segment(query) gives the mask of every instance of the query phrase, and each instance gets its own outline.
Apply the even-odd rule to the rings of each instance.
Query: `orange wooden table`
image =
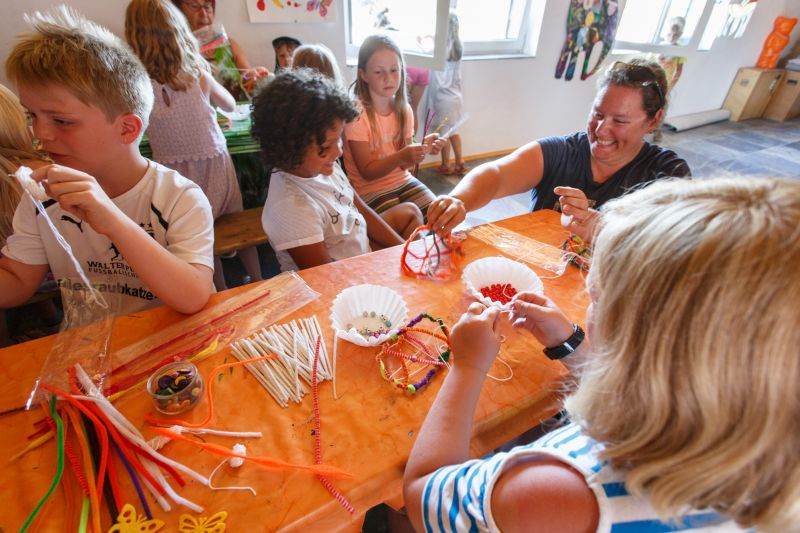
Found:
[[[338,400],[333,399],[330,381],[320,385],[320,406],[324,463],[352,473],[353,479],[333,482],[357,509],[353,516],[334,500],[313,475],[296,471],[273,472],[248,463],[237,469],[225,466],[214,477],[215,485],[251,485],[257,492],[212,491],[193,480],[177,492],[206,508],[201,517],[227,510],[228,531],[359,531],[365,511],[383,501],[395,507],[402,506],[402,472],[417,432],[441,384],[444,375],[438,373],[429,385],[415,395],[406,395],[380,378],[374,349],[358,347],[339,340],[337,378]],[[475,416],[475,427],[471,450],[475,456],[482,455],[554,414],[558,408],[557,394],[567,373],[560,363],[547,360],[531,334],[513,330],[506,320],[501,328],[506,337],[500,353],[515,372],[509,382],[486,381]],[[369,283],[391,287],[403,296],[411,318],[422,311],[441,317],[451,326],[471,303],[458,274],[448,282],[423,281],[402,276],[399,266],[400,246],[300,272],[302,279],[322,296],[279,322],[317,315],[330,354],[334,350],[329,316],[332,299],[343,289],[354,284]],[[263,438],[243,439],[249,455],[264,455],[299,464],[314,464],[313,412],[310,394],[300,403],[281,409],[249,373],[239,368],[214,385],[216,413],[208,427],[233,431],[263,431]],[[52,440],[12,464],[6,459],[22,449],[42,411],[14,412],[0,416],[0,495],[5,508],[0,514],[0,531],[17,531],[53,480],[56,448]],[[0,413],[23,404],[53,343],[54,336],[0,350]],[[116,319],[112,343],[117,349],[187,318],[169,309],[161,308]],[[545,292],[575,321],[583,323],[587,299],[582,272],[570,265],[561,277],[544,280]],[[495,223],[501,227],[558,247],[566,236],[556,212],[542,211]],[[221,459],[187,443],[172,442],[162,452],[207,476]],[[38,519],[42,532],[75,530],[60,486]],[[152,407],[144,389],[120,400],[116,405],[149,439],[154,435],[142,418]],[[472,236],[463,243],[464,265],[481,257],[504,254]],[[167,514],[149,499],[155,516],[165,521],[164,531],[177,531],[180,514],[193,512],[175,507]],[[225,345],[198,366],[203,376],[231,355]],[[209,306],[254,288],[252,284],[213,295]],[[208,411],[204,400],[183,419],[200,421]],[[128,501],[143,513],[130,483],[122,486]],[[237,440],[218,437],[203,438],[230,448]],[[508,369],[495,362],[491,373],[505,377]],[[102,511],[104,528],[111,524],[110,514]]]

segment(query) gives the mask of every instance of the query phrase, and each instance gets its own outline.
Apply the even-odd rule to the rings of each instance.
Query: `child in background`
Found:
[[[407,80],[410,103],[414,116],[413,126],[415,134],[418,132],[419,107],[426,88],[429,84],[430,80],[430,71],[424,68],[406,67]]]
[[[292,69],[293,53],[297,47],[301,46],[301,42],[293,37],[282,36],[275,38],[272,42],[276,60],[274,73],[277,74],[285,70]]]
[[[99,286],[111,308],[127,314],[163,303],[182,313],[194,313],[205,305],[212,291],[213,224],[210,207],[200,188],[174,171],[141,157],[138,148],[154,98],[146,70],[126,45],[109,31],[91,22],[63,5],[48,13],[37,12],[25,17],[35,30],[21,37],[6,60],[6,74],[16,85],[43,151],[56,163],[35,170],[32,177],[43,184],[50,199],[45,204],[48,217],[71,246],[74,255],[87,275],[104,275],[105,284]],[[14,232],[8,239],[0,260],[0,307],[13,307],[28,299],[50,269],[64,290],[72,289],[77,273],[42,216],[30,201],[23,199],[14,216]]]
[[[295,50],[293,60],[293,68],[311,68],[333,79],[339,87],[344,87],[344,82],[335,58],[329,48],[321,44],[301,45]],[[421,211],[413,202],[404,202],[393,206],[379,214],[387,223],[405,239],[409,238],[416,228],[423,224],[423,216]]]
[[[405,473],[405,503],[417,530],[440,531],[446,522],[448,531],[486,530],[521,531],[535,524],[538,531],[677,531],[732,532],[752,528],[766,532],[795,531],[800,521],[800,430],[800,397],[797,393],[800,299],[800,183],[790,180],[740,177],[693,181],[663,180],[606,204],[587,282],[591,302],[586,317],[591,347],[550,299],[533,293],[520,293],[512,300],[512,323],[533,332],[550,358],[563,358],[577,372],[578,388],[565,402],[572,422],[531,444],[489,457],[468,461],[470,428],[482,381],[498,351],[499,312],[474,303],[451,332],[453,364],[415,442]]]
[[[252,134],[260,144],[262,158],[267,166],[274,168],[262,217],[262,224],[279,261],[283,271],[307,268],[370,252],[370,239],[381,246],[391,246],[403,243],[403,239],[382,219],[362,201],[352,188],[337,161],[341,153],[341,137],[345,124],[358,117],[358,107],[344,89],[329,78],[310,69],[287,70],[266,84],[254,99]]]
[[[444,71],[432,71],[427,100],[427,108],[433,115],[431,130],[444,133],[460,121],[463,115],[463,102],[461,86],[461,60],[463,53],[463,47],[459,37],[459,21],[455,13],[451,12],[449,18],[447,49],[447,55]],[[464,175],[467,170],[463,160],[461,136],[455,132],[448,136],[449,143],[445,143],[441,152],[442,165],[436,169],[437,173],[444,175]],[[450,146],[452,146],[455,166],[450,166]]]
[[[155,100],[147,132],[153,152],[153,160],[171,168],[198,184],[209,199],[214,219],[224,214],[242,211],[242,200],[236,173],[212,103],[227,111],[234,111],[235,102],[230,94],[212,77],[197,47],[197,43],[180,11],[167,0],[133,0],[126,10],[125,29],[126,39],[144,64],[151,78]],[[259,260],[255,246],[238,251],[250,281],[262,280]],[[227,287],[220,257],[214,257],[214,283],[218,291]]]
[[[361,102],[363,110],[358,120],[346,126],[344,160],[348,175],[355,189],[368,205],[379,213],[403,202],[414,202],[424,214],[434,197],[433,193],[410,173],[409,169],[421,162],[428,153],[437,154],[445,143],[435,134],[429,135],[421,144],[411,143],[413,131],[413,113],[407,101],[404,63],[402,53],[394,41],[383,35],[373,35],[365,39],[359,50],[357,79],[354,83],[354,92]]]

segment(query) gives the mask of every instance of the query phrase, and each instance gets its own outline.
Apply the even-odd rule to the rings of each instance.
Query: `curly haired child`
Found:
[[[358,116],[357,104],[342,87],[326,76],[310,69],[296,69],[282,72],[262,88],[254,100],[252,135],[259,141],[263,162],[273,170],[262,218],[262,224],[283,271],[302,269],[370,252],[370,239],[379,246],[390,246],[403,243],[403,239],[355,193],[338,163],[341,152],[341,135],[346,124]]]
[[[364,40],[359,50],[358,61],[358,76],[354,84],[354,91],[364,109],[358,119],[345,128],[345,147],[344,160],[348,175],[355,189],[364,199],[368,205],[380,213],[400,203],[411,202],[417,205],[424,214],[434,197],[433,193],[410,173],[409,169],[421,162],[427,154],[437,155],[445,143],[435,134],[429,135],[420,143],[412,143],[413,125],[413,113],[407,100],[404,61],[402,53],[396,43],[386,35],[373,35]]]
[[[486,458],[469,460],[470,428],[481,385],[498,351],[498,312],[474,303],[453,329],[451,337],[454,362],[415,442],[405,473],[405,500],[414,526],[427,531],[578,531],[673,531],[736,532],[751,528],[769,533],[795,531],[800,523],[800,397],[797,393],[800,299],[800,183],[792,180],[740,177],[692,181],[663,180],[606,204],[587,284],[591,302],[586,317],[589,345],[552,301],[534,293],[519,293],[512,302],[512,323],[533,333],[551,358],[563,357],[575,372],[579,385],[565,403],[572,422],[531,444]]]
[[[209,199],[215,219],[224,214],[242,211],[243,207],[241,194],[234,167],[212,105],[216,105],[228,111],[234,111],[235,102],[232,96],[210,73],[184,17],[178,8],[168,0],[132,0],[126,11],[125,26],[126,39],[142,61],[151,78],[155,100],[147,132],[155,161],[176,170],[182,175],[198,184]],[[254,246],[238,251],[248,276],[254,281],[262,280],[259,258]],[[219,291],[226,288],[222,263],[219,257],[214,258],[214,284]]]

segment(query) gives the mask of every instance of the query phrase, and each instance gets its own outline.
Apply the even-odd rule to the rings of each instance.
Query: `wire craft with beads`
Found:
[[[429,225],[424,225],[417,228],[405,243],[400,259],[402,272],[411,277],[422,279],[427,279],[445,281],[449,279],[453,271],[458,268],[460,257],[464,255],[460,244],[464,237],[463,234],[457,235],[452,233],[443,237],[434,232]],[[425,236],[417,240],[423,232],[428,232]]]

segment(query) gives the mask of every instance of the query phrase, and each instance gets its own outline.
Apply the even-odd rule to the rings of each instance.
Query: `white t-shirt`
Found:
[[[347,178],[337,163],[331,176],[318,175],[311,178],[302,178],[283,171],[276,171],[271,177],[267,199],[262,214],[262,225],[277,256],[282,271],[296,270],[297,266],[286,250],[323,241],[332,259],[338,260],[370,252],[365,220],[354,205],[354,191]]]
[[[213,269],[213,220],[208,200],[198,186],[175,171],[151,161],[147,172],[133,188],[111,201],[172,254],[187,263],[200,264]],[[125,314],[160,305],[160,301],[141,281],[108,237],[94,231],[89,225],[63,209],[54,199],[44,203],[48,215],[59,232],[70,245],[74,254],[87,276],[107,300],[112,311]],[[48,264],[56,279],[64,287],[73,287],[81,281],[71,261],[57,240],[45,220],[25,194],[16,211],[13,221],[13,232],[1,254],[24,264]]]

